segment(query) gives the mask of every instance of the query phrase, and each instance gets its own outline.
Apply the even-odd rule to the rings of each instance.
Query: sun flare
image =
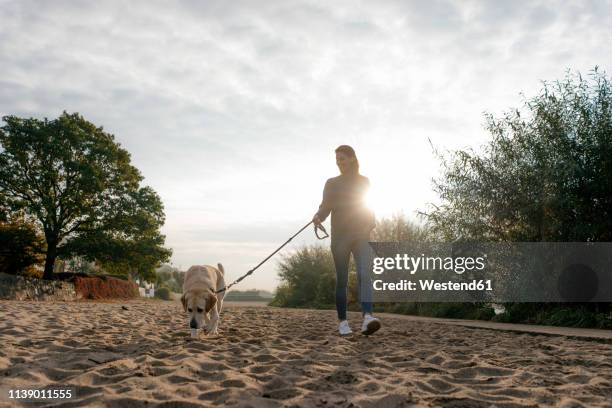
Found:
[[[410,196],[409,192],[397,187],[399,185],[391,181],[384,182],[385,179],[376,180],[371,178],[372,185],[365,197],[365,203],[375,214],[377,218],[388,217],[396,213],[401,212],[407,213],[410,209],[408,207],[408,203]]]

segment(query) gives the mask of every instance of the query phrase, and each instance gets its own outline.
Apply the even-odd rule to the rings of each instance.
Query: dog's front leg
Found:
[[[207,333],[209,332],[210,323],[211,321],[208,313],[204,313],[203,316],[204,326],[203,328],[206,334]]]
[[[207,326],[207,330],[208,334],[218,335],[216,334],[218,334],[218,330],[217,330],[219,318],[219,314],[216,307],[211,310],[211,317],[210,321]]]
[[[218,300],[216,307],[217,305],[217,310],[219,315],[220,315],[222,310],[224,298],[224,296]]]

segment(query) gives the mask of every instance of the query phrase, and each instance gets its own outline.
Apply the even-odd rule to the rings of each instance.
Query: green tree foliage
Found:
[[[383,218],[377,221],[376,226],[372,233],[371,240],[381,242],[402,241],[408,241],[423,242],[428,240],[428,234],[426,228],[410,220],[402,213],[398,213],[388,218]]]
[[[155,283],[156,287],[164,286],[177,293],[182,293],[182,289],[184,278],[185,273],[174,267],[170,265],[164,264],[155,270],[155,277],[152,279],[150,281]]]
[[[164,221],[163,205],[157,194],[148,187],[140,187],[142,177],[137,169],[130,164],[130,154],[116,142],[113,135],[105,132],[79,115],[64,113],[54,120],[4,116],[5,125],[0,128],[0,195],[2,205],[11,212],[22,211],[38,220],[43,231],[47,247],[45,263],[44,278],[52,278],[54,261],[58,256],[67,257],[78,255],[97,260],[111,269],[129,268],[130,272],[152,273],[153,267],[170,256],[170,250],[163,248],[164,236],[158,232]]]
[[[38,234],[35,227],[21,219],[18,219],[12,222],[0,222],[0,272],[12,274],[16,274],[25,272],[33,265],[41,263],[44,258],[42,255],[44,252],[44,241]]]
[[[176,292],[178,293],[182,293],[183,285],[184,284],[185,272],[176,269],[172,271],[172,276],[174,283],[175,281]]]
[[[441,156],[444,170],[442,178],[436,181],[435,187],[443,203],[425,214],[434,233],[445,240],[465,238],[492,241],[612,241],[612,96],[609,79],[596,68],[587,79],[569,72],[563,81],[545,83],[539,95],[525,101],[522,109],[517,109],[497,118],[487,114],[487,127],[492,136],[491,142],[479,153],[469,150],[456,151],[446,158]]]
[[[6,204],[6,199],[2,193],[1,189],[0,191],[0,222],[7,222],[9,218],[9,209],[7,205]]]
[[[568,72],[564,80],[544,84],[540,93],[531,99],[525,99],[522,107],[511,111],[498,118],[486,114],[486,126],[493,139],[480,151],[466,150],[455,151],[446,157],[440,156],[444,169],[442,177],[433,184],[443,203],[424,214],[435,238],[446,240],[466,239],[483,241],[550,242],[592,242],[612,240],[612,93],[609,79],[596,68],[586,79],[578,73]],[[495,318],[504,321],[600,327],[609,327],[611,304],[513,304],[505,304],[507,312]]]
[[[292,254],[284,256],[279,264],[279,276],[282,282],[277,289],[272,305],[286,307],[329,307],[335,303],[335,269],[331,251],[325,247],[317,245],[302,247]],[[357,297],[357,290],[356,279],[353,266],[351,266],[351,272],[349,276],[349,304],[354,303]]]

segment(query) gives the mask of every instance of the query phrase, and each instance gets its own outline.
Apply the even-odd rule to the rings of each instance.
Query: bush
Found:
[[[10,223],[0,223],[0,272],[11,274],[25,274],[29,276],[37,277],[38,273],[33,266],[43,261],[44,244],[33,225],[21,220]]]
[[[586,305],[572,304],[551,304],[523,303],[505,304],[506,312],[496,316],[491,305],[486,303],[460,303],[442,302],[438,303],[422,302],[402,302],[398,303],[376,303],[374,308],[376,312],[381,312],[432,317],[481,320],[489,320],[512,323],[542,324],[546,325],[580,327],[612,328],[612,304],[590,304]],[[270,305],[279,307],[334,308],[335,269],[330,250],[320,246],[302,247],[293,254],[284,257],[279,266],[281,282]],[[359,311],[357,279],[352,264],[349,276],[348,310]]]
[[[510,323],[524,323],[557,326],[609,329],[612,329],[612,304],[599,304],[595,303],[587,304],[550,304],[528,303],[509,303],[505,305],[506,312],[492,318],[496,321]]]
[[[292,254],[284,256],[279,265],[279,275],[281,282],[271,303],[272,306],[289,307],[330,308],[334,307],[335,301],[335,267],[330,249],[319,245],[302,247]],[[349,288],[348,293],[349,309],[355,306],[357,288],[354,270],[354,265],[351,264],[349,278]]]
[[[469,319],[480,320],[490,320],[494,315],[494,311],[490,305],[481,303],[457,303],[445,302],[435,303],[403,302],[401,303],[382,303],[377,305],[378,310],[392,313],[432,317],[443,318]]]
[[[327,285],[321,283],[322,281],[329,282],[333,279],[334,270],[333,261],[330,251],[320,246],[312,246],[298,249],[295,253],[284,256],[279,264],[279,276],[282,282],[282,290],[278,291],[273,303],[279,306],[290,307],[314,307],[317,303],[317,299],[324,299],[328,297],[327,292],[333,290],[333,286],[326,288]],[[279,296],[279,292],[282,292],[282,296]]]
[[[492,137],[489,143],[480,149],[458,150],[444,156],[439,154],[443,168],[443,176],[435,182],[435,189],[442,201],[425,214],[432,234],[445,240],[466,239],[488,241],[531,242],[606,242],[612,240],[612,219],[608,210],[612,207],[612,80],[596,69],[588,78],[569,73],[564,80],[545,84],[540,94],[524,101],[524,105],[498,118],[487,115],[486,126]]]
[[[427,228],[411,220],[402,213],[396,213],[390,217],[377,220],[376,227],[372,233],[372,240],[381,242],[390,241],[400,241],[423,242],[429,240],[429,233]]]
[[[161,299],[164,300],[171,300],[171,292],[169,288],[165,287],[161,287],[155,290],[155,298]]]
[[[28,278],[41,279],[43,275],[43,269],[40,267],[35,266],[37,265],[31,265],[26,267],[19,272],[19,275],[23,276]]]

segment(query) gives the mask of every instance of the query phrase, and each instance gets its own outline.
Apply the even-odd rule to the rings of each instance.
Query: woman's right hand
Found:
[[[322,223],[317,213],[313,217],[312,222],[317,226],[321,226]]]

